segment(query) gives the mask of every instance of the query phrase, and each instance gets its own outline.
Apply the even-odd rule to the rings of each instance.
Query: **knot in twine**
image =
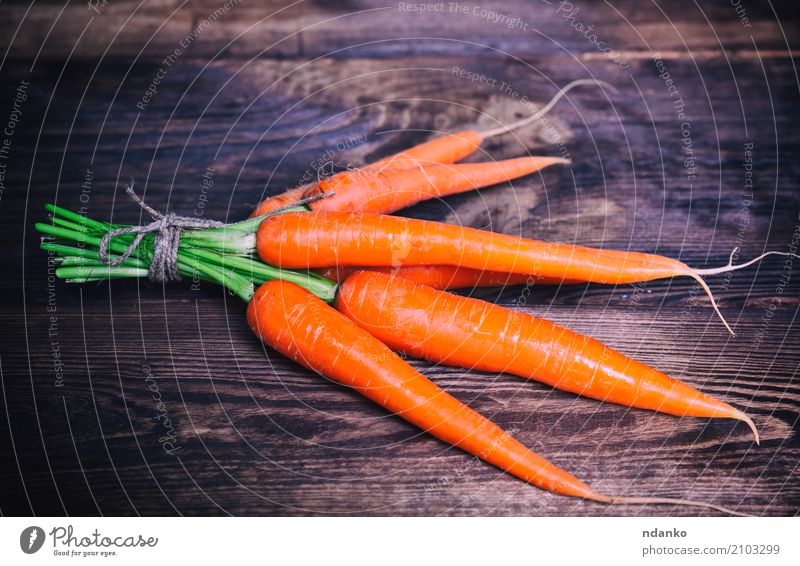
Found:
[[[155,233],[152,256],[149,268],[149,280],[156,282],[165,282],[181,279],[177,266],[177,257],[181,233],[185,229],[198,229],[220,227],[225,226],[224,223],[212,220],[181,216],[171,213],[162,214],[145,203],[135,192],[133,188],[134,182],[131,178],[131,183],[126,186],[126,192],[140,207],[151,215],[154,220],[149,224],[116,229],[108,232],[102,237],[98,252],[102,262],[111,267],[117,266],[129,258],[147,234]],[[109,246],[112,238],[124,234],[136,234],[135,238],[122,254],[113,258],[109,256]]]

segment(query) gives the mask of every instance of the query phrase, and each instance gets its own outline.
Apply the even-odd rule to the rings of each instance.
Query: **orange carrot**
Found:
[[[314,270],[328,279],[341,283],[353,273],[367,269],[400,277],[438,289],[456,289],[465,288],[522,285],[526,284],[533,285],[566,284],[574,282],[555,280],[526,275],[502,273],[443,265],[421,265],[395,268],[387,267],[332,267]]]
[[[422,143],[400,152],[386,157],[363,168],[388,168],[407,169],[441,163],[439,164],[455,163],[467,157],[476,151],[486,138],[483,133],[471,130],[466,130],[444,135]]]
[[[557,157],[541,157],[530,156],[502,161],[471,164],[418,166],[412,169],[381,167],[368,167],[343,172],[326,179],[290,190],[262,202],[251,216],[263,215],[303,199],[326,193],[332,197],[319,200],[310,206],[314,210],[337,211],[383,212],[398,210],[430,198],[447,196],[512,180],[535,172],[555,164],[570,164],[569,160]]]
[[[312,185],[304,185],[284,192],[264,200],[256,208],[250,216],[253,217],[270,213],[278,209],[292,204],[302,199],[305,192]]]
[[[265,262],[285,268],[310,268],[336,266],[394,267],[438,264],[499,272],[540,276],[552,280],[567,280],[611,284],[625,284],[681,276],[693,277],[709,296],[712,306],[729,331],[734,333],[720,312],[712,292],[701,276],[724,273],[746,267],[768,255],[795,255],[781,252],[768,252],[745,264],[711,269],[694,269],[677,260],[653,254],[598,249],[539,241],[429,221],[373,214],[327,213],[288,213],[267,218],[259,226],[257,238],[258,253]]]
[[[366,167],[375,167],[410,168],[438,163],[455,163],[465,158],[477,150],[484,141],[494,137],[515,131],[532,123],[546,115],[567,92],[579,86],[599,86],[616,94],[616,89],[604,81],[593,79],[580,79],[571,82],[560,89],[547,104],[531,115],[507,125],[484,131],[464,130],[451,134],[447,134],[385,158]]]
[[[386,346],[350,320],[304,289],[288,282],[273,280],[262,285],[251,300],[247,312],[248,322],[255,333],[267,344],[306,367],[334,381],[352,388],[371,400],[443,441],[460,448],[535,486],[555,493],[607,503],[656,503],[698,505],[736,514],[728,509],[710,504],[661,498],[613,497],[599,494],[569,473],[532,452],[500,428],[438,387],[396,355]]]
[[[352,275],[339,288],[336,305],[339,310],[391,348],[429,361],[491,372],[505,372],[545,383],[555,388],[600,400],[681,416],[737,419],[749,424],[758,444],[758,433],[751,419],[741,411],[657,370],[631,359],[591,338],[544,320],[476,299],[458,296],[431,288],[425,285],[380,273],[363,271]]]
[[[532,115],[511,124],[482,132],[467,130],[441,136],[380,160],[363,168],[381,171],[388,169],[411,169],[438,163],[454,163],[472,154],[486,139],[514,131],[531,123],[545,115],[567,92],[576,87],[584,85],[597,85],[616,93],[614,88],[603,81],[590,79],[573,81],[562,88],[547,104]],[[265,214],[299,199],[305,193],[299,189],[313,190],[317,183],[313,183],[264,200],[256,208],[250,216],[257,216]],[[342,199],[339,206],[334,205],[341,200],[336,195],[328,200],[328,210],[352,211],[351,204]],[[385,206],[407,206],[400,200],[387,199],[383,201]],[[335,178],[341,175],[353,174],[350,170],[328,178],[328,186],[336,186]],[[389,208],[379,209],[372,207],[373,212],[390,213],[400,208]]]
[[[332,197],[319,200],[310,205],[311,210],[326,211],[337,211],[378,212],[401,209],[421,201],[468,191],[512,180],[535,172],[555,164],[569,164],[568,160],[556,157],[524,157],[488,163],[464,164],[440,164],[408,169],[380,169],[368,168],[345,172],[310,186],[304,194],[305,199],[323,193],[333,193]]]

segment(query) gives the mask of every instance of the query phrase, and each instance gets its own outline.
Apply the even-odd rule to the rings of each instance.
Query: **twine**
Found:
[[[143,199],[136,194],[133,188],[134,182],[131,178],[131,183],[126,186],[126,193],[145,211],[149,213],[154,220],[148,224],[121,228],[109,231],[102,237],[98,252],[101,261],[110,267],[116,267],[130,257],[147,234],[155,233],[152,256],[149,268],[149,280],[156,282],[167,282],[181,279],[178,271],[177,262],[181,233],[184,229],[199,229],[223,227],[227,224],[217,221],[177,215],[173,213],[162,214],[145,203]],[[109,256],[109,246],[113,237],[125,234],[137,234],[134,239],[124,252],[113,258]],[[321,193],[286,205],[272,212],[274,214],[296,206],[301,206],[332,195],[335,193]]]

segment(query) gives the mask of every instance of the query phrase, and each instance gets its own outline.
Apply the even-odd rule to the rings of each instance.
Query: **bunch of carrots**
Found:
[[[485,132],[465,131],[440,137],[358,169],[349,170],[260,202],[250,220],[220,227],[183,231],[176,257],[178,273],[222,284],[248,303],[247,320],[254,333],[267,344],[302,365],[356,391],[432,435],[544,490],[603,503],[698,505],[734,514],[739,512],[709,503],[657,497],[626,497],[601,494],[532,451],[415,370],[395,352],[453,366],[512,374],[593,399],[685,417],[738,419],[749,426],[758,444],[758,432],[751,418],[738,409],[587,337],[542,319],[490,303],[449,293],[449,289],[510,284],[631,283],[683,276],[694,278],[706,291],[716,312],[723,318],[703,277],[746,267],[764,256],[743,264],[702,270],[663,256],[550,243],[433,222],[386,215],[423,200],[450,195],[512,180],[566,160],[550,157],[525,157],[490,163],[455,164],[475,152],[484,140],[528,125],[543,115],[571,88],[600,81],[576,81],[566,86],[538,113],[513,124]],[[41,247],[57,254],[57,276],[76,283],[123,277],[147,277],[154,252],[154,234],[138,238],[131,234],[107,236],[122,226],[95,221],[50,204],[51,221],[35,225],[45,236]],[[108,240],[108,258],[99,253],[104,239]]]

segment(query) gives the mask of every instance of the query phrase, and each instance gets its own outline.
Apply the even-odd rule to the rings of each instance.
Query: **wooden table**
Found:
[[[132,177],[154,207],[219,219],[242,219],[260,198],[292,186],[323,162],[358,165],[444,132],[491,127],[529,113],[570,80],[597,76],[618,87],[618,95],[586,87],[574,91],[541,124],[487,142],[475,160],[532,154],[569,154],[575,163],[497,187],[416,206],[402,213],[549,240],[665,254],[698,266],[721,266],[738,245],[740,261],[768,250],[787,251],[800,235],[798,75],[791,51],[799,37],[797,11],[747,1],[744,13],[725,1],[699,9],[690,3],[617,1],[608,4],[510,1],[441,5],[441,12],[419,13],[410,3],[356,2],[240,3],[135,2],[14,4],[0,9],[13,24],[3,27],[2,125],[14,121],[3,162],[2,223],[2,456],[0,510],[3,514],[72,515],[309,515],[681,515],[707,512],[683,507],[609,507],[543,493],[425,435],[353,393],[304,370],[256,341],[245,324],[243,303],[210,285],[119,282],[78,286],[49,281],[48,260],[33,229],[47,201],[116,221],[138,222],[141,217],[119,188]],[[761,515],[795,515],[800,507],[799,356],[800,263],[772,257],[756,267],[709,280],[738,335],[729,337],[696,285],[684,279],[613,288],[595,285],[479,290],[474,295],[563,323],[747,410],[762,433],[757,447],[743,424],[659,415],[583,399],[516,378],[411,361],[413,365],[465,402],[511,430],[523,442],[604,493],[690,497]]]

